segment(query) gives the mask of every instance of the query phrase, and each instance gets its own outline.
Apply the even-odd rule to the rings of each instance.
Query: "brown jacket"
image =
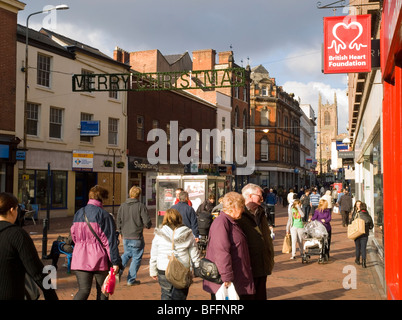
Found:
[[[271,236],[271,232],[268,226],[268,222],[266,218],[262,207],[255,203],[248,203],[242,215],[241,219],[238,220],[238,223],[246,235],[249,249],[251,266],[253,273],[253,277],[259,277],[266,276],[271,274],[274,266],[274,251],[273,242]]]

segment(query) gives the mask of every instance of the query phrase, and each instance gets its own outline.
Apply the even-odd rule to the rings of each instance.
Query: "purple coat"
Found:
[[[217,266],[223,282],[233,282],[236,292],[240,295],[248,295],[256,293],[254,285],[246,236],[233,218],[222,212],[212,223],[209,233],[209,241],[206,253],[206,258],[214,262]],[[203,289],[208,292],[215,294],[221,285],[204,280],[203,283]]]
[[[323,224],[328,232],[331,231],[331,227],[330,222],[332,217],[331,216],[331,210],[327,208],[322,211],[316,209],[313,216],[311,220],[318,220],[319,222],[323,222],[320,220],[324,219],[325,221]]]

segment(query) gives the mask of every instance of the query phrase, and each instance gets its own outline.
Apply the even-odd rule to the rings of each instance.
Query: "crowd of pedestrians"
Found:
[[[219,272],[222,284],[203,279],[203,288],[214,299],[219,288],[223,285],[228,287],[233,284],[240,299],[255,300],[265,300],[267,278],[274,270],[274,247],[275,209],[279,204],[288,209],[288,219],[286,233],[291,235],[292,242],[291,259],[296,260],[297,245],[302,256],[303,252],[302,234],[304,226],[310,221],[317,220],[324,225],[328,233],[328,244],[325,249],[325,255],[329,259],[331,239],[331,220],[334,208],[338,208],[342,217],[342,223],[345,227],[358,217],[366,221],[366,233],[355,240],[356,256],[355,263],[366,268],[366,249],[369,230],[373,228],[373,222],[364,203],[357,201],[354,206],[348,189],[337,190],[312,188],[290,189],[263,188],[251,183],[243,188],[241,193],[229,192],[215,202],[215,195],[210,195],[195,211],[187,193],[182,189],[176,189],[176,203],[166,211],[161,227],[156,228],[150,251],[149,274],[161,286],[161,300],[186,300],[189,287],[178,289],[168,281],[165,272],[172,252],[184,266],[193,270],[195,276],[202,276],[199,269],[202,256],[214,263]],[[145,205],[140,202],[141,187],[130,188],[128,199],[119,208],[116,219],[103,208],[103,203],[108,197],[108,191],[100,186],[95,186],[89,191],[89,202],[75,213],[69,236],[73,253],[71,268],[76,276],[79,291],[74,295],[75,300],[88,300],[94,278],[97,299],[107,300],[108,296],[102,292],[102,284],[111,269],[120,281],[127,268],[127,286],[140,285],[137,275],[145,248],[143,229],[152,227],[151,219]],[[27,297],[24,288],[26,284],[25,275],[29,275],[44,293],[45,299],[57,299],[56,291],[43,289],[43,265],[29,235],[21,228],[8,228],[16,225],[18,202],[12,194],[0,193],[0,299],[23,299]],[[18,246],[21,250],[13,251],[13,258],[3,256],[9,253],[7,246]],[[54,243],[50,257],[58,257],[57,247]],[[120,255],[118,248],[121,240],[125,251]],[[53,264],[57,266],[57,258]]]

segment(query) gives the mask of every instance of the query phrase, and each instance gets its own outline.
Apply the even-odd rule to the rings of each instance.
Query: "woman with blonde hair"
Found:
[[[331,210],[328,207],[328,201],[324,199],[320,199],[319,204],[313,215],[312,220],[311,218],[312,221],[316,220],[322,223],[325,227],[328,233],[328,244],[324,253],[325,260],[329,260],[329,255],[331,239],[331,227],[330,222],[332,218],[331,214]]]
[[[198,268],[200,259],[196,242],[191,229],[183,225],[182,217],[178,210],[170,208],[166,212],[160,229],[155,229],[155,236],[153,240],[150,255],[150,275],[154,280],[158,280],[161,287],[161,300],[186,300],[188,294],[189,288],[179,289],[175,288],[166,278],[165,273],[169,261],[169,257],[173,252],[179,261],[186,267],[190,267],[192,261],[195,268]],[[172,240],[174,240],[174,250],[172,253]]]
[[[227,288],[232,282],[241,300],[244,299],[251,299],[255,291],[253,276],[251,268],[247,239],[241,228],[237,222],[241,217],[245,207],[245,201],[242,195],[236,192],[229,192],[224,197],[222,202],[223,206],[221,213],[214,221],[211,226],[209,233],[209,241],[205,257],[215,263],[220,274],[222,280]],[[211,298],[215,300],[215,294],[222,285],[205,280],[203,282],[203,289],[211,294]]]
[[[292,241],[292,253],[291,260],[296,259],[296,242],[299,246],[300,254],[303,255],[303,249],[302,236],[304,228],[303,218],[305,214],[301,208],[301,202],[299,199],[295,199],[292,204],[288,212],[288,220],[286,228],[286,234],[290,233]]]

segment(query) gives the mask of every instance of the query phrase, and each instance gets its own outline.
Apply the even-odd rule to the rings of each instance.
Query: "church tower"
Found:
[[[338,127],[337,104],[337,100],[336,93],[334,93],[334,103],[330,104],[327,100],[326,104],[323,104],[321,94],[319,93],[318,111],[317,128],[317,148],[316,152],[317,158],[317,169],[319,174],[324,173],[330,172],[331,152],[331,146],[332,140],[337,138],[338,133]]]

